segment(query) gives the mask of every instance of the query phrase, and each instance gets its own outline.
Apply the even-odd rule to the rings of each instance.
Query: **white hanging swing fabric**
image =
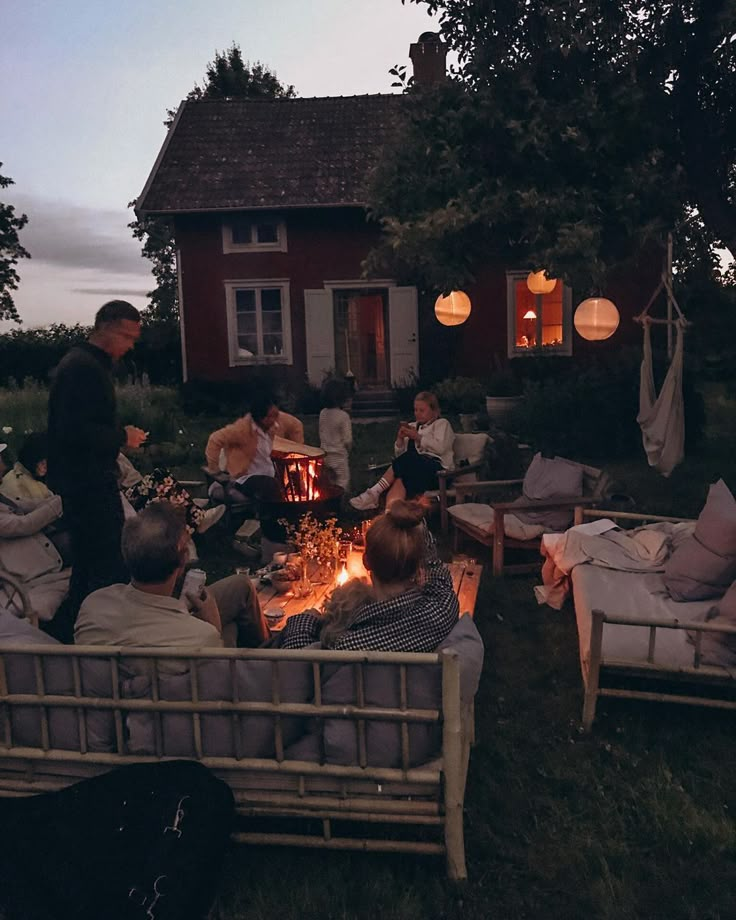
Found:
[[[684,337],[685,322],[680,319],[673,321],[676,328],[676,342],[673,356],[659,395],[657,395],[654,381],[651,336],[651,318],[642,315],[641,319],[644,329],[643,356],[640,375],[640,406],[637,421],[641,427],[644,447],[650,465],[658,470],[663,476],[668,477],[684,457],[685,432],[683,387]]]

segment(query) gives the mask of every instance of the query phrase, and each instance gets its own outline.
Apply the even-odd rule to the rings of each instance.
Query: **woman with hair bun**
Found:
[[[421,496],[424,492],[438,488],[437,472],[441,469],[450,469],[453,464],[454,433],[449,422],[440,416],[440,409],[436,394],[423,391],[416,395],[414,402],[415,422],[400,424],[394,448],[395,458],[391,466],[378,482],[350,500],[350,505],[358,511],[378,509],[381,494],[387,490],[386,504],[387,508],[396,500]]]
[[[309,611],[290,617],[282,633],[281,648],[302,648],[318,640],[324,648],[351,650],[378,650],[412,652],[433,652],[451,631],[459,616],[459,607],[449,571],[437,556],[434,542],[424,522],[424,510],[419,503],[396,500],[384,515],[374,519],[367,531],[364,564],[370,574],[371,586],[355,579],[335,589],[322,615]]]

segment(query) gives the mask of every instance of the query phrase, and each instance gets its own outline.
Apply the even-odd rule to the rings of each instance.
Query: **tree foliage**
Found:
[[[14,206],[0,202],[0,320],[12,320],[17,323],[21,322],[15,306],[11,292],[17,290],[20,279],[15,267],[20,258],[30,258],[30,254],[21,244],[18,235],[29,219],[25,214],[17,215]],[[0,175],[0,190],[14,184],[12,179]]]
[[[243,61],[240,47],[235,42],[225,52],[216,51],[214,60],[207,65],[205,81],[201,86],[196,84],[186,97],[186,102],[234,97],[259,98],[283,98],[296,96],[294,87],[280,83],[275,73],[258,61],[252,64]],[[173,227],[169,221],[158,217],[145,217],[129,223],[134,237],[143,243],[142,254],[151,261],[153,273],[157,283],[156,288],[149,293],[150,305],[143,321],[171,328],[178,326],[178,292],[176,268],[176,250]],[[170,129],[177,110],[168,110],[164,125]]]
[[[385,229],[382,245],[369,256],[368,271],[407,273],[409,267],[432,288],[448,290],[472,279],[479,266],[493,261],[545,269],[583,291],[601,289],[611,268],[624,266],[695,210],[712,240],[736,253],[736,41],[736,0],[509,0],[412,0],[440,18],[442,38],[459,57],[448,84],[435,89],[409,88],[404,128],[374,174],[371,212]]]

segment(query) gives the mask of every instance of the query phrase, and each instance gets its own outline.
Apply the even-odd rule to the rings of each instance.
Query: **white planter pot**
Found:
[[[518,410],[523,402],[524,396],[520,395],[518,396],[486,396],[486,411],[490,422],[497,427],[502,428],[506,427],[515,420]]]

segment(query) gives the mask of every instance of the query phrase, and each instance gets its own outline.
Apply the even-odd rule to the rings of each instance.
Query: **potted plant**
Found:
[[[498,369],[491,374],[487,382],[486,409],[490,422],[497,427],[502,428],[506,427],[513,421],[524,398],[522,382],[508,367]]]
[[[475,429],[477,414],[483,407],[483,397],[484,391],[482,383],[477,379],[466,377],[458,377],[442,380],[434,389],[442,410],[446,414],[458,414],[461,430],[465,432],[471,432]]]

